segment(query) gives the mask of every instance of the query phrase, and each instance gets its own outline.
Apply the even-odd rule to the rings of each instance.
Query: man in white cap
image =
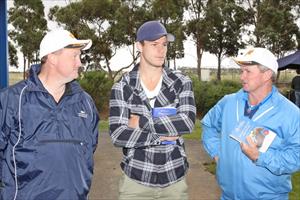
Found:
[[[1,90],[0,95],[0,150],[5,155],[1,159],[2,171],[1,178],[2,186],[0,190],[0,199],[56,199],[60,200],[73,199],[86,199],[91,185],[93,170],[93,153],[97,147],[98,129],[98,112],[92,99],[80,86],[75,79],[78,77],[78,70],[81,65],[80,57],[81,51],[91,47],[91,40],[78,40],[69,32],[65,30],[56,30],[47,33],[40,44],[41,65],[35,65],[31,67],[28,79],[20,82],[11,87]]]
[[[202,119],[202,127],[203,131],[202,138],[204,147],[208,154],[217,162],[217,179],[221,189],[222,193],[221,199],[275,199],[279,200],[288,199],[288,193],[292,190],[291,179],[291,174],[300,169],[300,110],[292,103],[281,94],[273,84],[276,77],[278,65],[276,57],[268,50],[264,48],[252,48],[247,50],[244,54],[234,59],[237,64],[241,66],[241,73],[240,77],[243,88],[236,93],[224,96]],[[264,140],[261,147],[248,135],[255,127],[263,127],[262,137]],[[240,142],[234,140],[235,136],[240,137]]]
[[[186,179],[185,178],[188,168],[188,164],[184,146],[184,141],[181,135],[191,133],[193,129],[196,115],[196,111],[191,80],[182,74],[173,72],[164,66],[164,62],[166,57],[168,42],[174,41],[174,36],[166,31],[165,27],[158,21],[148,21],[141,26],[137,32],[136,44],[140,55],[140,63],[135,66],[133,70],[122,77],[122,80],[115,84],[112,89],[110,103],[110,135],[115,146],[123,148],[123,158],[121,163],[121,167],[124,173],[121,179],[119,189],[119,199],[134,199],[138,200],[143,199],[173,199],[188,200]]]

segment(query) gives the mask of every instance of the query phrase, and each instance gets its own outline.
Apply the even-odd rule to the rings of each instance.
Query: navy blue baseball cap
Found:
[[[141,41],[153,41],[158,39],[162,37],[162,36],[166,36],[167,37],[167,41],[172,42],[175,40],[175,36],[173,34],[167,33],[166,28],[158,21],[149,21],[147,22],[146,22],[142,25],[140,27],[137,32],[137,36],[136,41],[140,42]]]

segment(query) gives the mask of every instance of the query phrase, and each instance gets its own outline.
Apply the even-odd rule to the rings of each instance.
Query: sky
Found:
[[[196,68],[197,64],[196,48],[194,43],[189,37],[184,43],[184,50],[185,54],[184,58],[180,59],[176,59],[176,66],[178,70],[181,67],[191,67]],[[130,64],[132,60],[127,58],[131,58],[130,47],[125,47],[117,51],[116,55],[111,59],[110,63],[113,70],[117,70],[122,67],[124,67]],[[217,65],[217,57],[205,51],[202,57],[201,68],[215,68]],[[61,6],[66,6],[71,0],[43,0],[45,8],[45,15],[47,16],[50,8],[56,5]],[[222,67],[224,68],[233,67],[237,67],[230,58],[226,58],[222,60]],[[22,65],[23,61],[22,53],[18,55],[19,58],[19,63],[20,67],[18,69],[14,67],[9,67],[9,71],[22,71],[23,69]],[[49,20],[48,21],[48,29],[52,30],[60,27],[57,24]],[[8,0],[7,5],[8,9],[13,6],[13,0]],[[170,63],[170,68],[174,68],[172,59]],[[84,39],[86,38],[81,38]]]

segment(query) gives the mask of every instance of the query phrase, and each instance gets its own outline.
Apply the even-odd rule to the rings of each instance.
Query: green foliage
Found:
[[[213,160],[212,162],[207,162],[203,164],[205,168],[205,170],[209,172],[214,175],[216,174],[216,164]]]
[[[25,70],[25,61],[28,60],[27,65],[30,66],[32,62],[36,62],[38,58],[39,44],[47,29],[47,22],[44,16],[44,8],[43,4],[41,0],[30,0],[26,1],[20,0],[14,0],[14,7],[10,8],[9,13],[9,22],[14,28],[8,33],[11,39],[20,49],[24,56],[24,72]]]
[[[249,18],[252,18],[252,23],[256,25],[253,33],[255,37],[249,41],[250,43],[256,46],[260,46],[269,48],[275,54],[280,57],[284,55],[284,53],[296,48],[297,41],[300,37],[299,27],[296,22],[299,17],[295,13],[297,4],[299,10],[299,0],[280,0],[276,1],[272,0],[266,0],[264,1],[258,1],[252,4],[249,9],[250,13]]]
[[[104,24],[111,20],[114,8],[114,6],[111,1],[106,0],[100,1],[83,0],[81,1],[73,2],[66,6],[61,8],[57,6],[50,9],[49,18],[56,21],[61,25],[64,25],[66,29],[73,33],[75,37],[82,38],[88,38],[92,39],[93,43],[93,48],[90,49],[83,59],[88,66],[88,69],[94,69],[98,70],[105,69],[105,64],[99,62],[101,61],[110,60],[112,56],[112,51],[114,48],[111,44],[111,38],[107,34],[108,27]]]
[[[100,113],[100,114],[105,115],[107,114],[111,88],[113,84],[112,80],[108,78],[107,73],[106,73],[102,71],[94,71],[92,72],[84,72],[83,77],[79,81],[80,84],[85,91],[91,95],[91,96],[94,100],[97,108]],[[103,116],[104,118],[108,116]]]
[[[298,200],[300,196],[300,173],[299,171],[295,173],[292,176],[292,184],[293,188],[291,193],[289,195],[289,199],[292,200]]]
[[[208,33],[208,39],[204,45],[205,50],[216,55],[218,59],[218,68],[217,79],[221,81],[221,60],[223,56],[233,56],[237,54],[240,48],[244,47],[244,44],[241,39],[242,35],[243,26],[247,24],[246,13],[243,7],[235,3],[235,1],[229,0],[209,0],[206,7],[206,15],[205,20]]]
[[[8,47],[9,51],[9,62],[10,66],[14,66],[14,67],[18,68],[18,63],[17,50],[11,42],[9,40],[9,49]]]
[[[190,19],[188,20],[187,20],[185,33],[189,36],[191,36],[191,38],[194,42],[196,46],[197,66],[197,75],[199,80],[201,80],[201,64],[202,56],[204,52],[204,45],[208,39],[207,40],[208,34],[208,32],[206,26],[206,21],[204,17],[204,7],[205,9],[204,1],[194,0],[189,0],[189,6],[187,10],[189,11],[189,15]]]
[[[99,125],[99,129],[100,133],[104,132],[108,132],[109,130],[109,121],[105,119],[103,120],[104,119],[100,119]]]
[[[232,80],[216,81],[215,80],[208,82],[204,82],[200,81],[194,76],[193,75],[192,79],[197,111],[198,116],[203,116],[207,113],[209,109],[213,107],[221,98],[227,94],[233,93],[239,90],[241,87],[240,83]]]

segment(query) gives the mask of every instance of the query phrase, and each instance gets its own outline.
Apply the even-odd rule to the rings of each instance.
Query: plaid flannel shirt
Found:
[[[153,118],[149,101],[140,83],[138,65],[132,71],[124,75],[120,81],[114,84],[111,92],[110,105],[110,116],[109,120],[110,126],[110,134],[114,145],[123,148],[123,158],[121,164],[121,168],[127,176],[144,185],[156,187],[165,187],[182,179],[186,173],[188,168],[188,164],[184,147],[184,140],[180,136],[175,145],[162,145],[159,139],[160,136],[179,136],[191,133],[194,126],[196,114],[196,110],[191,80],[187,77],[181,74],[176,74],[167,69],[163,68],[163,80],[161,89],[155,101],[155,107],[162,107],[169,106],[174,107],[178,110],[176,115]],[[139,128],[132,128],[128,127],[128,122],[131,112],[140,116],[139,124]]]

